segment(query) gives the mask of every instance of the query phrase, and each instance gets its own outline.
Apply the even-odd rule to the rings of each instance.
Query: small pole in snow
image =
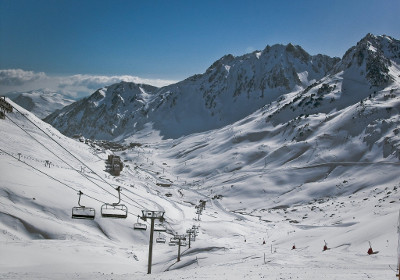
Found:
[[[180,246],[181,248],[181,238],[179,238],[178,247],[178,253],[177,262],[181,261],[180,260],[181,252]]]
[[[265,257],[266,257],[264,252],[264,263],[265,265],[266,263],[266,258]]]

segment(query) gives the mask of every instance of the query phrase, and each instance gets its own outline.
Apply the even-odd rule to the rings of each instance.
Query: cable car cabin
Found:
[[[162,232],[166,232],[166,227],[164,225],[160,224],[155,224],[154,227],[154,231]]]
[[[82,206],[78,206],[80,207],[73,207],[72,210],[72,218],[75,219],[88,219],[93,220],[95,217],[95,209],[93,208]]]
[[[127,218],[128,211],[126,206],[125,205],[116,203],[112,204],[111,204],[106,203],[102,205],[101,210],[101,214],[103,218]]]

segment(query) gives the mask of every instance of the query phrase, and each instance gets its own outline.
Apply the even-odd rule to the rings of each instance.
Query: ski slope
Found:
[[[397,243],[397,223],[400,199],[397,172],[399,164],[395,157],[384,158],[375,150],[362,149],[356,138],[346,141],[331,128],[344,124],[342,114],[328,116],[324,133],[315,136],[311,143],[301,142],[284,143],[282,127],[266,127],[262,110],[239,122],[218,130],[191,135],[174,140],[161,141],[157,138],[126,139],[126,143],[135,140],[143,145],[117,152],[126,165],[120,176],[115,177],[106,172],[106,161],[109,151],[68,138],[17,105],[12,103],[16,110],[1,121],[0,162],[0,279],[267,279],[395,279]],[[191,248],[183,247],[181,261],[177,262],[177,247],[154,243],[152,274],[147,276],[147,263],[149,231],[134,231],[133,226],[142,209],[165,211],[166,223],[169,232],[183,234],[194,225],[200,225],[199,234]],[[118,202],[116,186],[122,186],[122,202],[129,208],[128,218],[122,220],[100,218],[100,208],[103,202]],[[83,194],[81,204],[97,209],[94,221],[71,219],[71,207],[77,206],[79,189]],[[198,222],[195,206],[201,200],[207,200],[206,207]],[[369,242],[378,254],[368,255]],[[314,122],[325,120],[327,116],[317,115]],[[329,250],[322,252],[326,240]],[[51,167],[45,166],[46,160],[51,162]],[[163,233],[169,241],[171,234]]]

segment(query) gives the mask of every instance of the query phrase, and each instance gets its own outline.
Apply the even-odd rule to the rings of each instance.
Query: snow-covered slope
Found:
[[[398,177],[400,162],[400,89],[398,41],[388,37],[367,35],[355,48],[350,49],[328,75],[306,87],[289,92],[238,121],[213,130],[186,135],[177,139],[161,140],[154,124],[141,127],[142,133],[133,134],[121,141],[126,147],[113,152],[122,157],[125,167],[118,178],[107,173],[105,160],[111,152],[103,150],[99,141],[88,145],[69,139],[18,106],[13,104],[22,114],[15,111],[1,121],[0,160],[0,278],[13,279],[232,279],[365,279],[394,279],[397,262],[397,225],[400,202],[400,181]],[[133,224],[143,208],[150,210],[165,210],[168,230],[182,234],[194,224],[200,226],[199,235],[190,249],[185,248],[180,262],[176,262],[177,246],[155,244],[153,252],[153,275],[147,275],[148,232],[133,231]],[[116,111],[121,115],[131,107],[129,99],[142,100],[142,105],[134,108],[135,113],[150,116],[149,105],[161,98],[150,90],[124,83],[100,90],[90,98],[93,110],[79,116],[88,123],[101,107],[98,117]],[[99,217],[101,202],[117,202],[115,188],[122,185],[122,201],[130,211],[127,220],[109,220]],[[97,215],[94,221],[71,220],[71,206],[77,206],[78,190],[83,191],[82,204],[96,208]],[[206,208],[198,222],[195,206],[201,200],[206,201]],[[369,242],[378,254],[368,255]],[[38,127],[68,150],[63,149],[41,131]],[[323,252],[324,240],[330,249]],[[51,168],[44,165],[46,160],[52,162]]]
[[[287,94],[242,120],[219,129],[158,142],[146,135],[132,136],[124,141],[127,145],[133,142],[138,143],[118,153],[126,165],[120,177],[113,177],[106,173],[105,160],[109,152],[69,139],[14,104],[23,115],[15,111],[0,121],[0,128],[4,133],[0,141],[1,199],[0,221],[1,251],[0,276],[9,279],[129,279],[135,278],[162,279],[245,279],[274,278],[323,279],[389,279],[395,276],[396,258],[397,235],[396,230],[400,200],[398,172],[399,156],[400,87],[397,79],[384,88],[372,87],[373,92],[350,106],[340,106],[342,98],[348,98],[359,93],[349,86],[343,95],[343,85],[337,82],[335,90],[327,91],[346,71],[332,74],[330,78],[309,88]],[[131,228],[142,208],[153,210],[165,210],[168,229],[183,235],[193,224],[200,225],[200,233],[190,249],[184,247],[180,262],[176,262],[177,246],[155,244],[153,254],[153,275],[146,275],[147,268],[148,232],[136,232]],[[127,220],[107,220],[99,216],[101,202],[116,202],[112,187],[123,186],[122,199],[130,211]],[[93,221],[71,220],[71,207],[77,205],[77,190],[83,191],[82,204],[96,208],[97,216]],[[196,221],[195,205],[202,199],[207,202],[200,221]],[[313,112],[315,102],[305,104],[322,93],[321,112]],[[25,118],[33,122],[80,160],[75,159]],[[290,107],[302,99],[304,104],[296,106],[310,111],[304,115]],[[369,241],[377,254],[368,256]],[[53,162],[51,168],[45,167],[45,159]],[[322,252],[325,240],[330,250]],[[289,114],[292,118],[283,123]]]
[[[196,75],[178,83],[158,89],[143,85],[138,85],[131,83],[121,83],[96,91],[92,96],[51,115],[45,121],[51,124],[66,135],[81,134],[88,138],[105,139],[121,139],[151,126],[155,130],[164,138],[174,138],[196,132],[204,131],[220,127],[241,119],[273,100],[280,95],[297,89],[301,89],[324,77],[339,59],[321,55],[311,56],[300,47],[289,44],[288,46],[280,45],[268,46],[262,51],[252,53],[237,57],[229,55],[223,57],[208,68],[204,74]]]
[[[42,119],[54,112],[58,110],[75,102],[75,100],[70,99],[58,93],[45,89],[41,90],[37,90],[18,94],[13,100],[13,101],[27,110],[33,113],[38,117]]]

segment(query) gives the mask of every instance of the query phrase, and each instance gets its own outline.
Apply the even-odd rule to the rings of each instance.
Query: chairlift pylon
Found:
[[[72,218],[75,219],[88,219],[93,220],[95,217],[95,209],[90,207],[86,207],[86,206],[80,204],[81,195],[83,194],[80,190],[78,193],[79,196],[78,203],[79,206],[75,207],[72,208]]]
[[[121,200],[120,196],[121,188],[122,187],[117,187],[116,189],[118,192],[119,201],[116,203],[106,203],[102,205],[101,210],[101,214],[103,218],[127,218],[128,210],[126,206],[122,204],[120,204]]]
[[[144,232],[147,228],[147,225],[143,223],[140,223],[139,220],[140,216],[138,216],[137,223],[134,223],[134,230],[144,230]]]

